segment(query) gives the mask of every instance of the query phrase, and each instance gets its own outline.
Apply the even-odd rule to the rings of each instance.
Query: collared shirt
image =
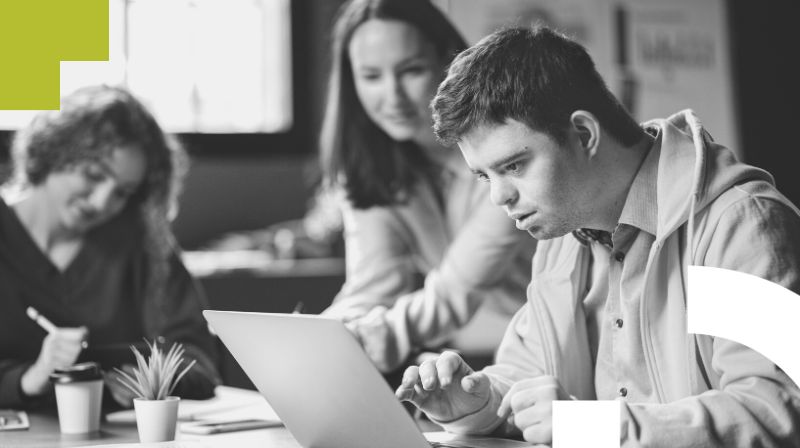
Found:
[[[584,306],[587,317],[590,344],[596,367],[595,384],[598,399],[624,398],[639,402],[656,402],[643,357],[645,352],[642,346],[639,315],[643,289],[644,271],[651,246],[654,242],[657,224],[656,193],[657,170],[660,151],[660,140],[656,140],[635,176],[622,210],[618,224],[611,236],[611,248],[597,241],[591,241],[592,263],[590,286],[584,300]]]

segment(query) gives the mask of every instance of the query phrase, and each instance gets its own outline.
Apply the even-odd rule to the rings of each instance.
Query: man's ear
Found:
[[[600,124],[596,117],[590,112],[582,110],[576,110],[571,114],[570,119],[571,129],[577,136],[583,149],[588,157],[593,158],[598,152],[601,134],[600,131]]]

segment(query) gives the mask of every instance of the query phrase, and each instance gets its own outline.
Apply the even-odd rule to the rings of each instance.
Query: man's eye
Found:
[[[484,173],[478,173],[477,175],[477,179],[482,182],[489,182],[489,177]]]
[[[517,162],[513,162],[506,165],[504,168],[506,172],[516,173],[519,172],[520,168],[521,168],[521,164]]]

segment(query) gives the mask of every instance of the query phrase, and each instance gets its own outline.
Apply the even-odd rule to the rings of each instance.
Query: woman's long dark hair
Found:
[[[356,28],[370,19],[399,20],[414,26],[432,43],[439,58],[448,63],[459,52],[466,48],[465,41],[440,10],[427,0],[350,0],[339,12],[333,29],[332,66],[329,80],[327,104],[320,139],[321,161],[325,187],[343,187],[349,201],[357,208],[365,208],[402,202],[420,174],[431,170],[430,163],[416,143],[395,141],[376,125],[367,115],[357,96],[348,50],[350,40]]]

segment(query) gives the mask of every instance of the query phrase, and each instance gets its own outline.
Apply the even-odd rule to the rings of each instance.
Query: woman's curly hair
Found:
[[[63,98],[60,110],[45,111],[36,116],[29,125],[16,133],[12,145],[13,170],[11,186],[20,189],[41,184],[51,173],[63,171],[82,163],[104,159],[117,149],[139,149],[147,159],[144,179],[138,190],[129,199],[124,211],[138,217],[143,229],[143,244],[148,260],[147,298],[154,299],[159,306],[163,302],[165,280],[169,274],[169,257],[175,244],[169,223],[177,212],[177,199],[187,167],[188,158],[177,140],[163,132],[153,116],[132,94],[123,88],[100,85],[82,88]]]

